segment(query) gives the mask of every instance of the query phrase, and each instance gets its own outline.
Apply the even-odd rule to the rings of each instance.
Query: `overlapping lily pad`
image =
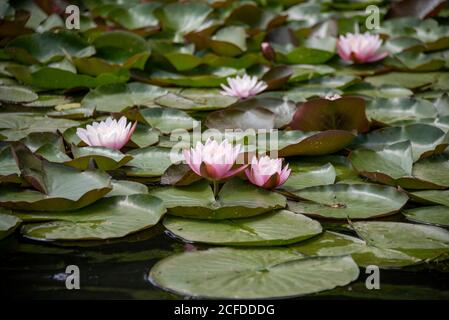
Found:
[[[449,207],[445,206],[431,206],[427,207],[422,207],[405,210],[403,213],[406,217],[409,220],[427,224],[435,225],[445,227],[449,227]]]
[[[84,97],[81,103],[82,107],[107,112],[119,112],[129,107],[137,105],[142,105],[151,104],[158,97],[165,95],[167,92],[165,89],[149,85],[136,82],[125,84],[116,84],[101,86],[90,92]]]
[[[55,211],[50,214],[21,212],[15,214],[25,221],[34,223],[25,225],[21,231],[25,237],[31,238],[37,240],[92,240],[116,238],[123,237],[131,233],[148,228],[155,225],[166,211],[160,199],[148,195],[139,194],[135,195],[114,197],[103,199],[92,205],[73,212],[65,212]]]
[[[358,265],[364,267],[371,265],[375,265],[381,268],[389,269],[390,268],[399,268],[407,266],[415,265],[422,262],[422,259],[408,255],[400,251],[375,247],[369,245],[364,241],[358,238],[334,232],[327,231],[313,238],[291,246],[294,249],[308,256],[334,256],[351,255]]]
[[[291,128],[306,131],[342,130],[356,130],[359,132],[366,132],[369,128],[369,123],[365,114],[365,103],[363,99],[356,97],[344,97],[335,100],[321,99],[313,99],[299,105],[291,123]]]
[[[8,212],[2,213],[6,210],[0,210],[0,240],[6,237],[10,234],[21,224],[22,220],[15,216],[7,213]]]
[[[365,219],[393,214],[402,208],[408,200],[407,196],[392,187],[364,184],[334,184],[334,185],[311,187],[292,193],[301,199],[306,200],[297,202],[290,201],[287,206],[293,211],[299,213],[326,218],[339,219]]]
[[[446,149],[449,144],[449,139],[446,133],[437,127],[425,124],[412,124],[407,126],[383,128],[358,137],[354,144],[354,147],[361,148],[367,148],[373,150],[378,150],[390,145],[404,141],[410,141],[411,144],[413,160],[416,161],[422,158],[436,154],[442,153]]]
[[[129,155],[124,154],[119,151],[108,148],[100,147],[85,147],[79,148],[73,145],[71,149],[74,159],[69,160],[64,163],[66,164],[79,169],[84,170],[88,169],[91,165],[92,160],[98,169],[103,170],[114,170],[119,168],[123,166],[133,159],[133,157]]]
[[[44,160],[40,160],[36,157],[27,149],[19,145],[14,151],[19,162],[19,166],[23,178],[33,186],[36,190],[28,189],[22,189],[2,188],[0,195],[0,204],[5,207],[21,210],[52,211],[74,210],[88,205],[101,198],[112,189],[110,176],[103,171],[80,171],[74,168],[60,164],[50,163]]]
[[[386,147],[378,151],[367,149],[358,149],[352,152],[349,158],[356,171],[360,174],[374,181],[392,185],[398,185],[408,189],[444,189],[449,187],[449,178],[446,173],[446,168],[449,164],[448,159],[446,154],[437,155],[422,159],[413,164],[412,148],[410,141],[404,141]]]
[[[298,253],[288,249],[274,249],[270,248],[258,249],[244,249],[218,248],[205,251],[189,252],[171,256],[157,263],[150,272],[149,277],[150,281],[164,289],[187,296],[210,298],[240,299],[245,298],[283,298],[303,295],[331,289],[337,286],[343,286],[356,279],[359,274],[359,269],[350,256],[305,258]],[[204,274],[208,275],[205,282]]]
[[[286,203],[285,197],[277,193],[271,192],[254,186],[239,179],[234,179],[225,183],[215,199],[212,189],[207,181],[200,181],[185,187],[167,187],[157,188],[150,190],[150,194],[160,198],[164,201],[165,206],[169,209],[169,213],[174,215],[188,218],[203,219],[230,219],[251,217],[277,209],[285,207]]]
[[[375,221],[371,222],[357,222],[352,225],[357,234],[365,240],[370,245],[380,248],[397,250],[412,256],[424,259],[433,259],[449,251],[449,232],[442,228],[417,224],[413,224],[397,222],[388,222]]]
[[[183,218],[169,216],[164,219],[163,223],[166,228],[175,235],[187,241],[205,243],[219,245],[244,246],[260,246],[283,245],[301,241],[321,233],[322,229],[319,222],[298,214],[285,210],[280,210],[250,218],[222,220],[215,221]]]

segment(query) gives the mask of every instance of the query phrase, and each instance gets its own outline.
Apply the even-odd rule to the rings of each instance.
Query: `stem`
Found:
[[[217,198],[219,189],[219,185],[218,181],[214,180],[213,181],[213,190],[215,199]]]

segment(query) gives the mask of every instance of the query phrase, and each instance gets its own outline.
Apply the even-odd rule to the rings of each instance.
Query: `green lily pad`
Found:
[[[7,51],[14,55],[19,50],[23,50],[30,54],[33,58],[42,63],[47,63],[63,57],[67,54],[73,57],[87,57],[93,55],[95,52],[95,48],[91,46],[74,32],[49,32],[40,33],[42,34],[37,33],[21,36],[8,43]]]
[[[139,74],[135,71],[134,74],[137,79],[142,79],[142,81],[146,81],[158,85],[169,86],[173,85],[181,87],[200,87],[205,88],[217,87],[226,82],[227,77],[233,77],[238,75],[238,70],[232,68],[221,67],[217,68],[204,68],[196,70],[196,69],[186,74],[176,73],[158,69],[154,70],[149,76],[146,74]]]
[[[154,107],[150,108],[140,109],[140,114],[143,118],[146,123],[152,127],[159,129],[162,133],[169,133],[177,129],[184,129],[188,130],[193,129],[196,125],[196,120],[183,111],[175,109],[158,107]]]
[[[411,123],[418,122],[422,119],[429,118],[433,118],[437,116],[437,111],[433,104],[428,101],[422,99],[408,98],[393,98],[389,99],[385,98],[378,98],[368,102],[366,110],[369,119],[384,124],[389,125]]]
[[[231,26],[220,29],[209,41],[209,44],[212,50],[216,53],[223,56],[236,56],[242,54],[247,49],[246,44],[246,33],[244,28],[239,26]]]
[[[412,256],[423,259],[433,259],[444,253],[449,252],[449,233],[447,230],[437,227],[415,224],[396,222],[388,222],[374,221],[372,222],[357,222],[352,225],[354,229],[360,237],[366,241],[366,243],[375,247],[395,250],[400,251]]]
[[[331,52],[314,48],[302,47],[295,47],[290,50],[278,46],[274,44],[274,48],[276,53],[276,60],[281,63],[292,64],[323,64],[325,63],[334,56],[334,52]]]
[[[216,248],[205,251],[189,252],[170,256],[157,263],[151,270],[149,276],[150,281],[158,286],[170,291],[186,296],[208,298],[245,299],[294,297],[326,290],[345,285],[357,279],[360,271],[351,257],[331,257],[303,258],[300,254],[285,248],[239,249],[229,248]]]
[[[410,141],[412,150],[413,160],[416,161],[422,158],[441,153],[446,149],[449,144],[449,139],[444,131],[436,127],[425,124],[412,124],[407,126],[383,128],[358,137],[354,143],[354,147],[360,148],[361,147],[373,150],[379,150],[387,146],[404,141]]]
[[[38,159],[24,145],[16,145],[14,149],[15,156],[18,162],[23,178],[33,186],[37,190],[26,189],[16,190],[11,188],[3,189],[0,195],[0,204],[5,207],[21,210],[50,211],[61,210],[74,210],[89,205],[102,197],[112,189],[111,184],[111,177],[102,171],[86,171],[82,172],[74,168],[59,164],[53,163]]]
[[[408,220],[416,222],[434,225],[445,227],[449,227],[449,207],[445,206],[431,206],[427,207],[422,207],[406,210],[402,212]]]
[[[307,201],[296,202],[290,201],[288,207],[295,212],[313,216],[336,219],[365,219],[393,214],[402,208],[408,200],[407,195],[392,187],[364,184],[335,184],[324,186],[312,187],[295,192],[293,192],[296,196]]]
[[[126,196],[128,196],[136,194],[146,194],[148,193],[148,189],[146,185],[137,182],[124,180],[112,180],[111,183],[112,187],[112,191],[108,193],[105,197]]]
[[[158,3],[141,3],[143,4],[138,4],[129,8],[118,8],[111,10],[108,15],[112,20],[124,27],[128,29],[136,29],[152,27],[158,27],[158,21],[154,14],[154,10],[161,5]]]
[[[138,146],[138,147],[143,148],[156,144],[159,141],[160,131],[156,129],[146,125],[138,124],[132,136],[131,137],[131,142]]]
[[[449,190],[425,190],[421,191],[409,192],[410,199],[420,202],[430,204],[438,204],[442,205],[447,206],[449,207]]]
[[[24,66],[14,66],[7,69],[18,79],[28,85],[42,89],[52,90],[57,89],[69,89],[82,87],[85,88],[92,88],[108,84],[123,83],[129,80],[129,72],[126,70],[118,70],[117,72],[109,73],[104,73],[94,77],[86,75],[78,74],[66,70],[49,67],[42,67],[35,71]]]
[[[0,149],[0,182],[21,183],[20,175],[20,171],[16,161],[15,160],[10,147]]]
[[[291,126],[294,129],[305,131],[345,130],[356,130],[359,132],[365,132],[369,130],[369,123],[365,114],[365,101],[357,97],[344,97],[334,100],[330,100],[322,98],[314,99],[300,104],[294,115]]]
[[[156,103],[162,106],[187,111],[205,111],[225,108],[235,103],[238,99],[234,97],[226,96],[222,95],[218,89],[190,88],[186,88],[175,94],[171,93],[168,94],[156,99]]]
[[[164,30],[175,32],[174,42],[182,42],[183,38],[182,38],[185,34],[205,28],[210,25],[207,21],[208,16],[212,12],[212,8],[205,3],[199,3],[196,2],[192,3],[173,3],[166,5],[161,8],[156,10],[154,13],[159,20]]]
[[[25,225],[21,231],[24,236],[36,240],[93,240],[117,238],[123,237],[127,235],[153,226],[161,219],[166,210],[163,205],[161,200],[151,196],[142,194],[138,194],[128,196],[114,197],[103,199],[92,205],[76,211],[67,213],[57,211],[50,214],[44,214],[21,212],[15,214],[25,221],[34,223]]]
[[[399,85],[399,86],[411,89],[416,89],[422,87],[429,86],[435,89],[447,89],[448,87],[447,75],[442,72],[425,72],[419,74],[419,78],[415,73],[409,72],[392,72],[384,74],[368,77],[364,80],[374,85],[380,85],[384,84]]]
[[[22,220],[15,216],[10,214],[6,214],[2,213],[3,211],[4,210],[0,210],[0,240],[7,237],[9,235],[21,224]]]
[[[222,131],[233,128],[238,129],[265,129],[280,128],[286,126],[291,120],[296,109],[295,104],[291,101],[272,98],[250,98],[236,103],[224,109],[210,113],[207,117],[205,123],[207,127],[217,129]]]
[[[67,119],[55,119],[43,116],[35,115],[29,113],[25,114],[19,113],[2,113],[0,120],[0,129],[6,129],[0,131],[2,135],[6,136],[7,140],[12,141],[17,141],[28,136],[31,133],[63,131],[66,129],[79,126],[80,122]]]
[[[327,231],[319,235],[297,244],[291,245],[290,247],[308,256],[334,256],[351,255],[352,257],[359,266],[364,267],[371,265],[375,265],[381,268],[387,269],[392,268],[398,268],[419,264],[422,260],[399,251],[390,249],[379,248],[367,245],[364,241],[358,238],[333,232]]]
[[[89,169],[89,167],[92,160],[100,170],[115,170],[123,166],[133,159],[133,157],[129,155],[124,154],[119,151],[107,148],[101,147],[85,147],[79,148],[73,145],[72,145],[71,149],[74,159],[69,160],[64,164],[83,170]]]
[[[224,184],[218,195],[216,200],[208,181],[201,181],[185,187],[167,187],[157,188],[150,190],[150,194],[160,198],[164,201],[165,206],[169,209],[169,213],[174,215],[188,218],[203,219],[225,219],[244,218],[254,216],[285,207],[286,203],[285,197],[279,194],[262,189],[243,181],[239,179],[232,179]]]
[[[291,173],[287,181],[282,185],[282,189],[292,192],[295,191],[314,186],[334,184],[336,177],[336,172],[334,167],[332,164],[328,163],[322,166],[293,162],[289,161],[289,168],[291,169]]]
[[[98,51],[96,56],[114,63],[123,63],[131,57],[144,52],[149,52],[150,48],[144,38],[135,33],[121,30],[117,30],[115,31],[105,32],[97,36],[93,41],[93,43]]]
[[[386,60],[385,63],[392,66],[397,69],[405,71],[410,71],[410,70],[422,72],[423,71],[434,71],[438,70],[443,67],[444,67],[445,63],[444,59],[442,57],[438,57],[427,55],[423,53],[414,52],[410,52],[406,51],[398,54],[391,58]]]
[[[24,103],[33,101],[37,99],[38,99],[38,95],[30,89],[25,87],[17,86],[1,86],[0,89],[0,101],[10,102],[17,103]]]
[[[291,83],[300,82],[327,75],[334,73],[335,69],[329,66],[325,65],[315,65],[301,64],[293,65],[289,66],[293,69],[293,73],[288,82]]]
[[[296,214],[286,210],[281,210],[245,219],[221,220],[216,221],[192,219],[168,216],[164,219],[163,223],[166,228],[175,235],[187,241],[205,243],[218,245],[253,246],[260,246],[283,245],[301,241],[321,233],[322,229],[320,224],[316,221],[299,214]]]
[[[81,103],[82,107],[99,111],[110,112],[119,112],[127,108],[138,105],[152,104],[155,99],[168,93],[167,90],[159,87],[136,82],[126,84],[116,84],[101,86],[89,92],[83,99]]]
[[[134,158],[129,162],[127,163],[127,167],[124,169],[126,174],[127,175],[133,177],[158,177],[162,175],[169,166],[173,163],[171,158],[172,156],[179,160],[179,153],[172,153],[171,149],[167,148],[155,147],[148,147],[132,150],[127,153]]]

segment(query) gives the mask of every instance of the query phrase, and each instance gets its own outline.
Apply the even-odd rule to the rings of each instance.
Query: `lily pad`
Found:
[[[410,141],[412,150],[413,160],[416,161],[422,158],[441,153],[446,149],[449,144],[449,139],[445,132],[438,128],[427,124],[412,124],[407,126],[383,128],[358,137],[354,143],[354,147],[360,148],[361,147],[373,150],[378,150],[384,148],[389,145],[404,141]]]
[[[224,109],[210,113],[207,117],[205,123],[207,127],[224,131],[224,130],[233,128],[238,129],[265,129],[280,128],[286,126],[291,120],[296,109],[295,104],[291,101],[272,98],[252,98],[242,101],[240,101]]]
[[[23,178],[33,186],[37,190],[25,189],[17,190],[9,188],[4,188],[0,194],[0,204],[5,207],[21,210],[51,211],[60,210],[58,211],[73,210],[89,205],[102,197],[112,189],[110,176],[102,171],[80,171],[71,167],[54,163],[50,163],[45,160],[41,160],[34,156],[26,147],[18,145],[14,149],[15,157],[18,161]]]
[[[187,241],[221,245],[244,246],[260,246],[283,245],[301,241],[321,233],[322,229],[318,222],[300,214],[296,214],[286,210],[280,210],[250,218],[243,219],[223,220],[214,221],[182,218],[169,216],[164,219],[163,223],[166,228],[175,235]]]
[[[15,54],[19,50],[23,50],[32,56],[33,58],[42,63],[47,63],[63,57],[67,54],[73,57],[87,57],[93,55],[95,52],[95,48],[90,45],[75,33],[69,32],[52,32],[47,32],[21,36],[8,43],[7,49],[11,54]]]
[[[449,227],[449,207],[445,206],[430,206],[428,207],[423,207],[415,208],[403,211],[403,213],[408,220],[417,222],[427,224],[435,225],[445,227]]]
[[[123,169],[128,176],[137,177],[158,177],[162,175],[165,171],[173,162],[173,160],[180,161],[179,153],[174,153],[171,149],[167,148],[155,147],[147,147],[133,150],[127,153],[134,158],[127,163],[127,167]]]
[[[440,204],[449,207],[449,190],[422,190],[424,191],[420,191],[410,192],[409,194],[412,200],[418,201],[419,202],[430,204]]]
[[[133,157],[129,155],[124,154],[119,151],[107,148],[101,147],[85,147],[79,148],[73,145],[72,145],[71,149],[74,159],[68,161],[64,164],[83,170],[85,170],[89,168],[91,161],[95,162],[96,167],[102,170],[114,170],[119,168],[123,166],[133,159]]]
[[[437,227],[415,224],[396,222],[388,222],[374,221],[372,222],[357,222],[352,225],[357,234],[370,245],[380,248],[391,249],[400,251],[412,256],[424,259],[433,259],[444,253],[449,252],[449,233],[447,230]]]
[[[288,207],[295,212],[318,217],[337,219],[366,219],[393,214],[402,208],[408,200],[407,195],[392,187],[364,184],[335,184],[324,186],[312,187],[295,192],[293,192],[296,196],[307,201],[296,202],[290,201]]]
[[[398,124],[415,123],[422,119],[429,118],[433,118],[437,116],[437,111],[433,104],[428,101],[422,99],[408,98],[401,98],[378,98],[368,102],[366,111],[369,119],[383,124],[390,125]]]
[[[11,151],[11,147],[6,147],[0,150],[0,182],[21,183],[20,175],[20,171],[18,166]]]
[[[229,219],[250,217],[285,207],[286,203],[285,197],[279,194],[262,189],[243,181],[239,179],[232,179],[224,184],[218,195],[216,200],[208,181],[200,181],[185,187],[165,187],[152,189],[149,193],[162,199],[170,214],[187,218],[202,219]]]
[[[3,101],[17,103],[25,103],[33,101],[37,99],[38,99],[38,95],[30,89],[25,87],[17,86],[1,86],[0,89],[0,101]]]
[[[15,216],[10,214],[7,214],[3,213],[3,210],[0,210],[0,240],[6,237],[10,234],[21,224],[22,220]]]
[[[373,265],[386,269],[393,268],[399,268],[419,264],[422,260],[396,250],[379,248],[367,245],[364,241],[358,238],[334,232],[327,231],[319,235],[297,244],[291,245],[290,247],[308,256],[334,256],[351,255],[357,264],[362,267]]]
[[[154,226],[162,217],[166,210],[163,205],[161,200],[151,196],[142,194],[114,197],[103,199],[92,205],[82,209],[70,213],[56,211],[49,214],[44,214],[21,212],[15,214],[26,222],[34,222],[31,224],[26,224],[21,231],[25,237],[37,240],[94,240],[115,238],[119,238],[138,231]]]
[[[152,104],[155,99],[168,93],[166,90],[162,88],[146,84],[136,82],[132,82],[127,84],[116,84],[101,86],[90,92],[84,97],[81,103],[81,107],[107,112],[119,112],[127,108],[138,105]]]
[[[184,129],[188,130],[193,129],[196,125],[197,121],[183,111],[175,109],[167,108],[155,107],[150,108],[140,109],[140,114],[143,118],[146,123],[151,126],[158,129],[164,133],[169,133],[177,129]]]
[[[112,191],[108,193],[105,197],[126,196],[128,196],[136,194],[146,194],[148,193],[148,189],[146,185],[137,182],[125,180],[112,180],[111,183],[112,187]]]
[[[150,281],[158,286],[170,291],[187,296],[210,298],[242,299],[281,298],[298,296],[326,290],[345,285],[356,279],[359,274],[359,270],[353,259],[347,256],[341,257],[329,257],[305,258],[291,250],[279,248],[247,249],[217,248],[204,251],[190,252],[170,256],[157,263],[150,272],[149,277]]]

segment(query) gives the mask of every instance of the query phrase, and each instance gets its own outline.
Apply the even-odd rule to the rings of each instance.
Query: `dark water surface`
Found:
[[[16,234],[0,242],[0,251],[1,293],[4,298],[21,299],[25,298],[56,299],[184,299],[184,297],[168,293],[152,285],[147,278],[148,272],[157,261],[174,253],[195,249],[203,249],[207,246],[195,247],[174,239],[164,231],[161,226],[125,238],[116,243],[79,243],[75,246],[47,244],[21,238]],[[366,273],[362,268],[358,280],[347,286],[299,298],[300,299],[371,299],[449,299],[449,262],[441,262],[437,264],[426,264],[416,267],[397,270],[381,270],[380,277],[381,288],[377,290],[369,290],[365,287]],[[76,265],[80,268],[81,282],[81,290],[67,290],[65,286],[65,270],[67,265]]]

